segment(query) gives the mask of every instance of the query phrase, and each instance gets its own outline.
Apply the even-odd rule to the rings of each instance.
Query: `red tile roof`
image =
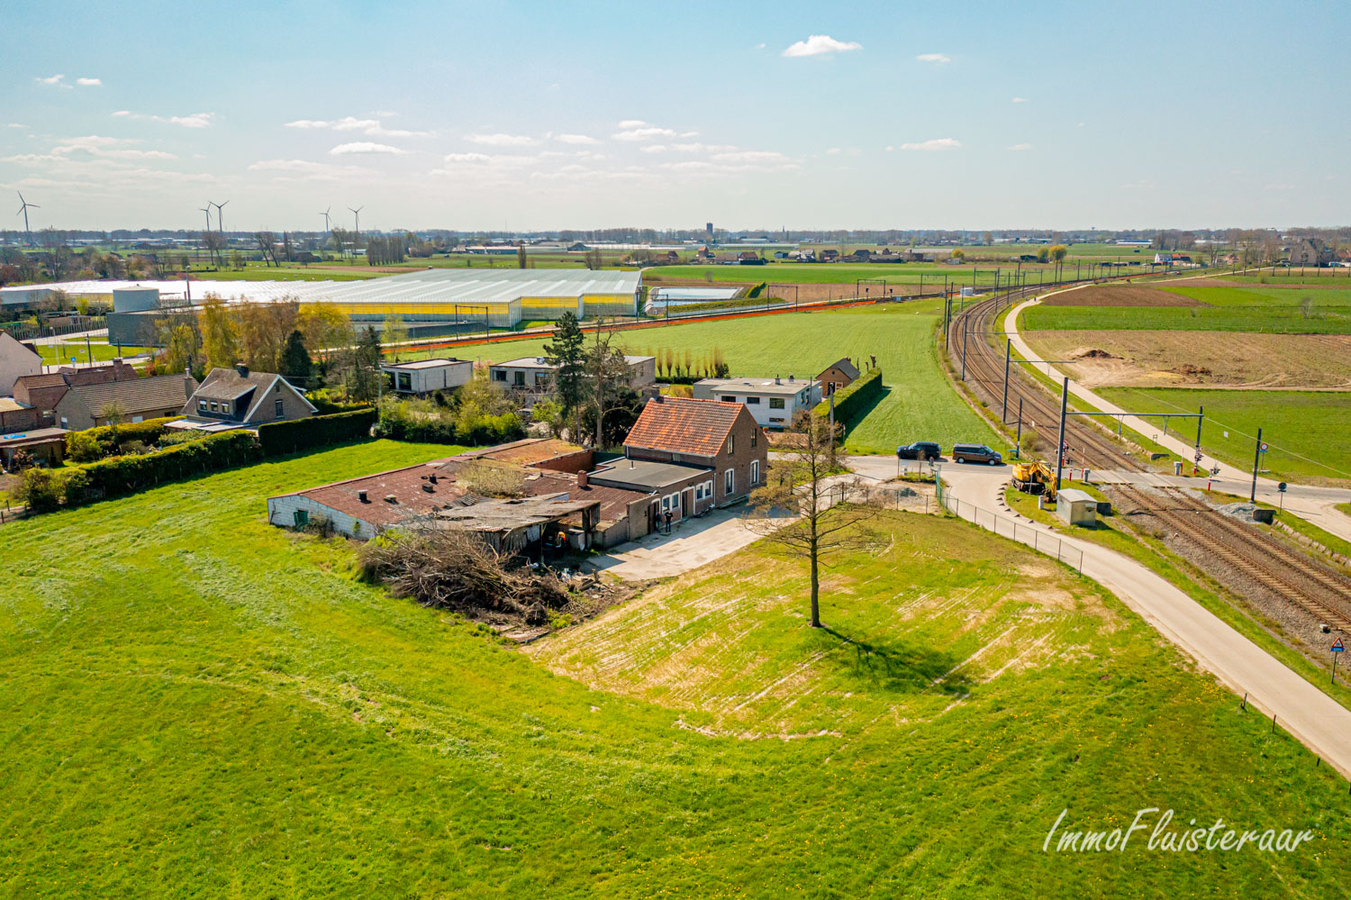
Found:
[[[625,440],[625,446],[630,447],[709,457],[717,456],[740,414],[750,415],[741,404],[711,400],[663,397],[649,400]]]

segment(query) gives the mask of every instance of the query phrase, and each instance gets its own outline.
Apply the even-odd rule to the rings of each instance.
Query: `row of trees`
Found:
[[[216,295],[208,294],[199,315],[189,311],[170,314],[156,322],[161,351],[153,363],[156,372],[190,371],[199,376],[213,368],[232,366],[240,362],[257,371],[278,373],[312,387],[321,381],[341,387],[348,398],[364,402],[374,401],[380,393],[381,340],[372,326],[357,331],[345,311],[333,304],[321,302],[301,304],[293,300],[228,304]]]
[[[720,378],[727,377],[730,371],[721,348],[716,346],[710,351],[701,351],[697,353],[688,348],[677,350],[670,347],[650,348],[644,351],[646,355],[654,356],[658,376],[670,379],[681,378]]]

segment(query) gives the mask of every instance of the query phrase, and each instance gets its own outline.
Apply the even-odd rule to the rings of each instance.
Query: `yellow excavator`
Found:
[[[1053,502],[1056,498],[1055,477],[1054,471],[1046,462],[1039,461],[1019,462],[1013,466],[1013,486],[1021,492],[1034,495],[1045,494],[1048,500]]]

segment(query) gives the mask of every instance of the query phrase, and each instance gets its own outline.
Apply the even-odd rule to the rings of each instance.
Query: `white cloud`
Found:
[[[573,145],[596,145],[602,143],[598,139],[584,134],[561,133],[555,136],[555,139],[560,142]]]
[[[828,149],[825,151],[827,155],[837,155],[842,152],[841,148],[837,147],[833,147]]]
[[[472,143],[488,146],[507,147],[532,145],[536,142],[534,138],[524,135],[517,135],[502,133],[494,133],[490,134],[468,134],[465,139]]]
[[[734,152],[726,152],[714,154],[712,158],[717,161],[731,163],[786,163],[791,160],[783,154],[776,151],[738,151]]]
[[[934,139],[921,142],[908,142],[901,145],[901,150],[924,151],[940,151],[960,148],[962,146],[960,142],[954,139],[948,138]]]
[[[488,154],[476,152],[446,154],[443,159],[446,163],[455,164],[465,164],[477,166],[493,166],[516,167],[533,164],[539,161],[539,157],[530,155],[508,154]]]
[[[762,42],[755,45],[755,49],[762,50],[766,48],[766,44]]]
[[[641,127],[647,124],[644,120],[628,119],[619,122],[617,127],[621,129],[628,129]]]
[[[1014,97],[1011,102],[1015,104],[1026,103],[1031,101],[1027,98],[1019,97]]]
[[[40,77],[36,78],[37,83],[44,85],[70,89],[72,85],[64,83],[65,74],[58,74],[47,77]]]
[[[100,78],[81,77],[77,79],[76,84],[80,86],[101,86],[102,83]]]
[[[916,56],[916,60],[927,63],[944,64],[951,62],[949,57],[941,53],[924,53]]]
[[[398,155],[408,152],[399,148],[384,144],[363,141],[346,143],[336,146],[329,151],[330,155],[365,154],[385,154]]]
[[[654,144],[650,145],[647,145],[640,148],[641,151],[647,153],[653,153],[666,152],[670,149],[666,145],[658,144]]]
[[[622,141],[633,142],[649,141],[658,138],[666,138],[678,136],[676,132],[672,129],[654,126],[643,126],[621,131],[612,135],[613,139]],[[620,123],[622,127],[626,123]]]
[[[89,135],[64,140],[52,149],[50,159],[69,159],[73,153],[83,153],[108,159],[177,159],[176,155],[165,151],[135,149],[124,145],[141,143],[137,140],[94,135]]]
[[[1033,145],[1030,143],[1020,143],[1007,147],[1011,151],[1025,151],[1033,149]]]
[[[327,129],[338,131],[360,131],[368,136],[397,137],[428,136],[431,132],[399,129],[386,129],[378,119],[364,119],[348,116],[338,120],[319,120],[303,119],[285,123],[284,127],[304,130]]]
[[[300,180],[337,181],[356,175],[369,174],[371,170],[356,166],[323,163],[294,159],[273,159],[258,161],[248,166],[249,171],[272,173],[274,178],[281,180]]]
[[[786,48],[781,55],[785,57],[805,57],[832,53],[853,51],[862,49],[862,45],[856,42],[846,42],[837,40],[827,35],[811,35],[804,41],[799,41]]]
[[[79,150],[91,152],[117,145],[136,143],[136,140],[94,135],[66,139],[53,149],[54,154],[68,153]]]
[[[201,129],[210,127],[218,117],[217,114],[207,112],[191,114],[184,116],[164,116],[135,113],[128,110],[118,110],[113,113],[113,117],[119,117],[173,124],[192,129]]]
[[[885,150],[889,152],[894,151],[894,148],[895,149],[893,145],[886,145]]]
[[[27,126],[21,123],[8,123],[6,127],[19,129],[26,128]]]

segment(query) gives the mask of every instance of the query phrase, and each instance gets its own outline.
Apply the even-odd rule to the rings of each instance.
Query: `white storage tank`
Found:
[[[158,288],[142,287],[137,287],[114,289],[112,292],[114,312],[135,312],[156,309],[160,308],[160,293]]]

